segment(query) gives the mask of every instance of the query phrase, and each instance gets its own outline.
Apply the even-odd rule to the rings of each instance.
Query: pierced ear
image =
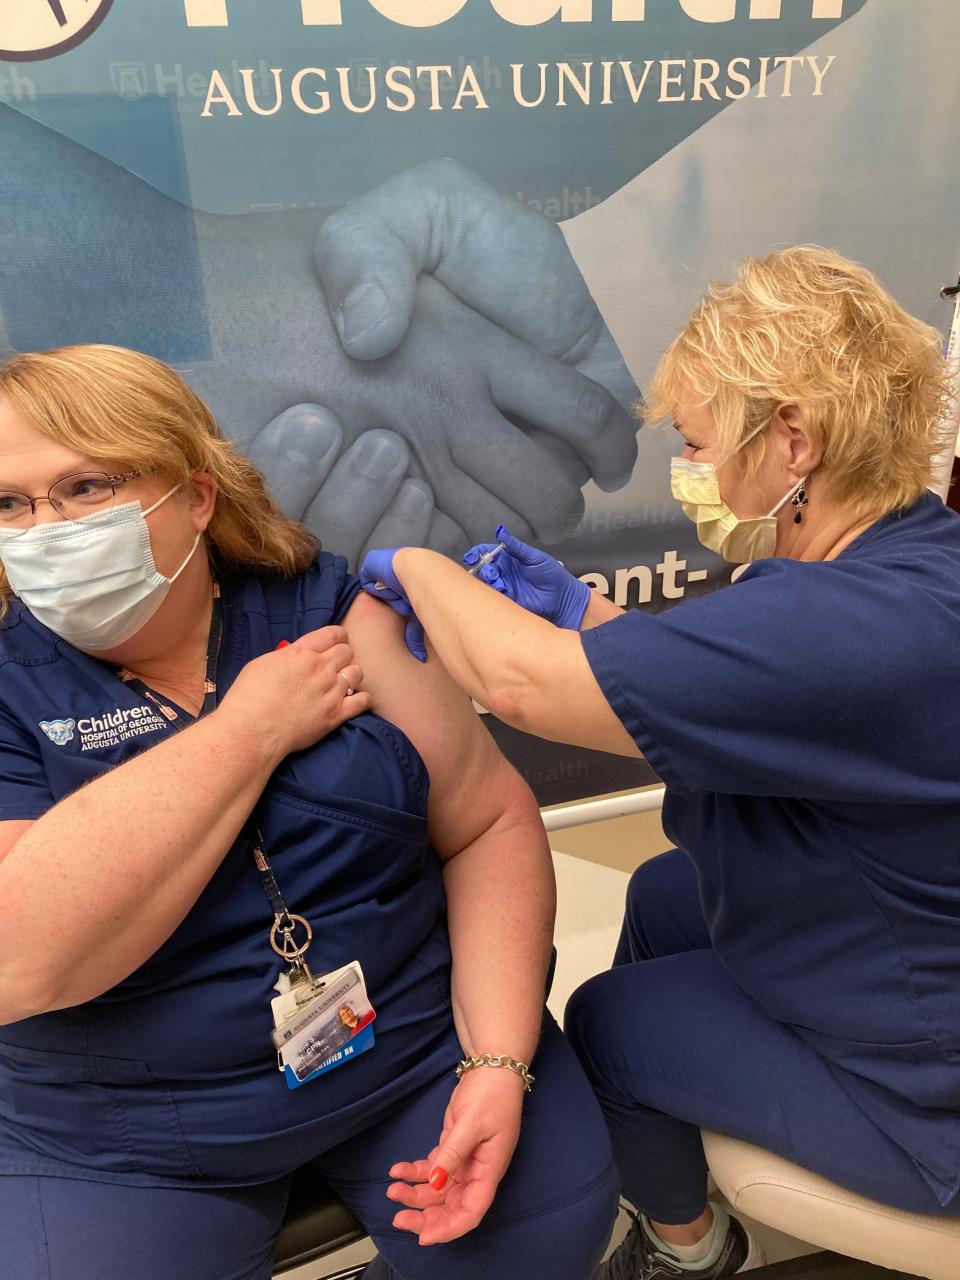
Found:
[[[822,447],[812,433],[804,411],[801,406],[794,402],[784,402],[777,406],[773,416],[773,421],[780,429],[789,452],[790,465],[799,475],[808,474],[818,467],[822,459]]]

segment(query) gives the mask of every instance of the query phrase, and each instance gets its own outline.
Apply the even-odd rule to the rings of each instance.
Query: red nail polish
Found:
[[[284,647],[289,647],[290,643],[287,639],[283,639],[274,647],[278,650]]]
[[[429,1185],[438,1192],[443,1190],[448,1180],[448,1172],[438,1165],[429,1177]]]

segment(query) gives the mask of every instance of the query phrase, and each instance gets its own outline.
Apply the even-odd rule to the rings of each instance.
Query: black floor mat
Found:
[[[745,1273],[752,1280],[915,1280],[915,1276],[899,1271],[894,1271],[829,1252],[823,1252],[782,1262]]]

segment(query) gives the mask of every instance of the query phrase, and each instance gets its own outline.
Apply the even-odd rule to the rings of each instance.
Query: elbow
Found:
[[[563,695],[559,673],[565,669],[563,660],[570,644],[581,645],[577,633],[563,630],[542,619],[526,615],[523,626],[501,635],[485,656],[482,671],[474,669],[482,678],[484,705],[502,721],[524,732],[545,736],[544,729],[553,721],[555,700]]]
[[[506,691],[502,691],[496,687],[491,687],[486,691],[483,702],[487,709],[499,720],[508,724],[514,724],[517,708],[515,700]]]
[[[21,970],[17,965],[0,965],[0,1027],[23,1021],[65,1006],[60,986],[51,975],[47,978],[41,972]]]
[[[521,731],[536,733],[535,697],[536,693],[532,679],[518,670],[507,668],[498,672],[494,681],[490,683],[486,695],[485,705],[501,721]]]
[[[0,990],[0,1028],[33,1018],[50,1011],[52,1006],[34,998],[33,993],[8,990],[5,985]]]

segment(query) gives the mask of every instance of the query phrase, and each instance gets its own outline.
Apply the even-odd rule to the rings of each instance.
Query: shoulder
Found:
[[[252,573],[233,575],[223,583],[224,600],[228,607],[233,604],[246,612],[265,614],[272,622],[289,624],[292,634],[299,634],[341,622],[359,592],[359,581],[349,570],[345,558],[320,550],[311,564],[299,574],[287,579]]]
[[[352,594],[342,616],[342,623],[355,635],[374,638],[378,646],[385,646],[386,651],[399,655],[401,651],[406,652],[411,662],[417,662],[406,650],[403,640],[405,621],[385,602],[375,599],[365,591],[360,590]]]
[[[420,756],[430,780],[429,818],[432,844],[442,861],[455,854],[508,811],[516,816],[538,819],[535,800],[483,725],[468,696],[454,682],[427,640],[429,660],[422,664],[409,653],[404,640],[405,621],[390,606],[360,592],[343,620],[356,659],[364,674],[364,688],[370,691],[373,711],[401,730]]]
[[[63,661],[63,642],[34,620],[23,605],[14,599],[0,624],[0,753],[12,747],[21,763],[37,754],[37,725],[54,741],[61,721],[58,700],[72,691],[74,676],[69,664]],[[6,785],[14,781],[8,761],[2,772]],[[7,797],[5,791],[0,800],[6,805]]]
[[[342,620],[357,662],[364,674],[364,687],[371,695],[372,709],[401,728],[414,740],[426,761],[433,728],[437,719],[453,713],[469,700],[454,684],[432,650],[427,663],[421,663],[408,650],[404,637],[406,621],[387,604],[361,591],[353,599]]]
[[[584,639],[588,654],[605,652],[622,662],[628,657],[648,674],[658,658],[666,665],[686,661],[691,679],[751,670],[748,658],[780,670],[809,673],[812,679],[829,667],[867,671],[862,658],[870,654],[873,671],[916,665],[917,649],[935,650],[955,664],[953,636],[960,621],[960,519],[932,495],[904,511],[893,513],[876,522],[834,560],[807,562],[774,558],[754,562],[728,586],[655,615],[633,613],[597,628],[594,639]],[[905,610],[909,611],[910,628],[901,625]]]
[[[634,610],[583,635],[584,651],[604,691],[619,687],[652,686],[677,680],[687,683],[717,682],[727,687],[758,680],[761,672],[787,679],[822,675],[826,667],[857,659],[872,644],[887,646],[888,622],[898,615],[898,584],[891,573],[860,562],[804,562],[770,558],[750,565],[733,583],[655,614]]]
[[[896,566],[908,565],[912,561],[922,564],[929,562],[933,568],[941,570],[951,564],[953,577],[960,575],[960,515],[950,509],[933,493],[927,492],[910,507],[893,511],[876,521],[848,546],[832,564],[840,566],[851,564],[884,564]]]
[[[936,599],[939,609],[946,603],[951,613],[960,616],[960,516],[945,507],[938,497],[929,493],[908,509],[892,512],[869,527],[834,560],[809,563],[787,560],[767,560],[748,567],[736,585],[749,590],[743,594],[743,602],[769,601],[772,608],[796,609],[808,607],[820,611],[806,623],[814,628],[821,620],[833,621],[846,615],[883,615],[895,606],[899,612],[909,601],[919,611],[914,620],[922,626],[925,602]]]
[[[737,632],[744,626],[762,632],[763,624],[770,625],[778,615],[788,616],[798,608],[798,600],[819,594],[825,585],[805,576],[803,571],[810,567],[793,561],[769,559],[745,567],[733,580],[697,597],[679,602],[657,612],[645,609],[632,609],[582,633],[582,642],[587,652],[620,645],[655,648],[661,645],[670,646],[679,633],[692,639],[700,634],[712,644],[729,630]]]
[[[404,639],[405,620],[388,605],[360,591],[343,620],[357,662],[364,672],[364,686],[371,694],[373,710],[399,727],[414,741],[433,778],[461,750],[476,750],[486,735],[469,697],[456,685],[428,642],[429,661],[421,663],[409,652]]]
[[[345,557],[320,550],[314,561],[300,577],[302,599],[308,608],[330,609],[332,622],[340,622],[359,593],[359,579],[350,572]]]
[[[57,661],[59,657],[59,642],[56,636],[31,618],[28,610],[19,600],[11,599],[6,612],[0,624],[0,666],[10,663],[20,666],[39,665]]]
[[[427,663],[420,663],[408,650],[404,638],[406,619],[400,616],[387,604],[360,590],[352,599],[342,618],[356,659],[364,672],[364,686],[372,695],[373,709],[406,728],[409,721],[418,719],[418,708],[423,708],[426,699],[452,697],[461,702],[466,697],[456,689],[445,670],[433,654]]]

